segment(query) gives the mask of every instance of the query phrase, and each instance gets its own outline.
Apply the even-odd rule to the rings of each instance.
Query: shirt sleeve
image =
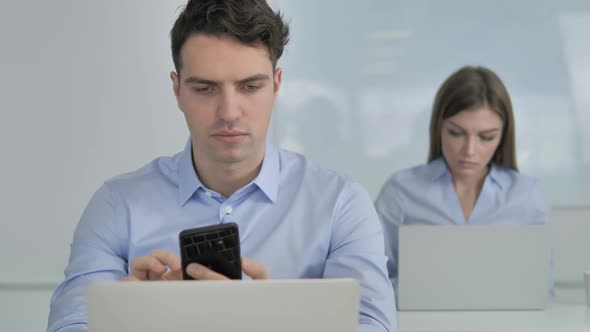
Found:
[[[101,281],[115,281],[127,276],[127,244],[128,233],[126,212],[121,199],[116,196],[106,183],[94,194],[85,210],[75,231],[68,265],[65,271],[65,279],[54,292],[51,301],[47,332],[87,331],[87,312],[85,295],[86,289],[91,283]]]
[[[383,227],[385,246],[385,253],[388,258],[387,267],[389,277],[394,288],[397,284],[398,270],[398,227],[403,224],[403,216],[401,200],[398,189],[395,182],[392,178],[384,185],[375,203],[376,210]]]
[[[359,282],[361,293],[359,325],[359,331],[387,331],[392,332],[396,331],[396,310],[394,292],[386,272],[386,257],[384,253],[384,246],[382,229],[370,197],[364,189],[357,183],[351,183],[341,193],[334,209],[332,237],[330,243],[330,251],[326,261],[324,273],[324,278],[354,278]]]

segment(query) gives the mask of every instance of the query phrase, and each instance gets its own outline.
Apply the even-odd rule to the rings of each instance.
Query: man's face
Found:
[[[182,67],[180,76],[173,72],[171,76],[178,105],[185,117],[191,134],[195,161],[219,166],[240,163],[245,166],[256,167],[263,158],[266,144],[266,137],[273,105],[279,89],[282,73],[280,69],[274,70],[267,49],[262,45],[248,46],[228,37],[219,37],[197,34],[188,38],[181,50]]]

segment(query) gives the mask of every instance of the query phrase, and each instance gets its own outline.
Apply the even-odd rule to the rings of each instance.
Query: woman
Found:
[[[441,86],[434,101],[430,124],[430,143],[428,163],[396,173],[385,183],[376,201],[376,208],[383,224],[388,263],[388,272],[395,287],[398,273],[397,268],[398,226],[413,224],[543,224],[547,222],[548,212],[538,181],[518,172],[515,150],[515,126],[510,97],[503,83],[495,73],[485,67],[463,67],[449,77]]]

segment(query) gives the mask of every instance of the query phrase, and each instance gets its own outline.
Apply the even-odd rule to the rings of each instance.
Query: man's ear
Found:
[[[179,96],[179,90],[180,86],[179,77],[176,72],[172,71],[171,73],[170,71],[170,77],[172,81],[174,95],[178,98]]]
[[[170,71],[170,77],[172,81],[173,91],[174,94],[176,98],[178,108],[182,111],[182,109],[180,101],[180,78],[178,74],[176,72],[172,71],[171,73]]]
[[[274,84],[274,93],[275,97],[277,96],[279,91],[282,80],[282,68],[276,68],[274,74],[273,80]]]

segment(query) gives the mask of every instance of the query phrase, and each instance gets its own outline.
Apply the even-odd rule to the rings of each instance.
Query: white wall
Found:
[[[585,208],[554,208],[551,212],[550,218],[551,222],[550,226],[554,257],[555,278],[557,285],[562,284],[568,286],[576,285],[581,286],[583,282],[583,273],[590,270],[590,207]]]
[[[446,76],[463,64],[484,64],[498,71],[512,93],[516,115],[519,158],[522,171],[540,177],[550,204],[564,206],[589,206],[590,202],[590,47],[586,40],[590,25],[590,3],[578,1],[499,1],[373,0],[369,1],[315,0],[274,0],[272,4],[279,7],[292,22],[292,40],[280,64],[285,68],[284,85],[273,119],[273,136],[280,145],[302,151],[318,162],[360,179],[374,197],[390,173],[426,160],[428,112],[436,89]],[[50,289],[62,279],[73,230],[90,196],[106,178],[135,169],[159,155],[170,155],[182,148],[188,135],[182,116],[175,104],[168,75],[172,69],[168,33],[184,0],[22,1],[0,1],[0,150],[3,156],[0,177],[0,259],[3,263],[0,275],[0,331],[39,330],[45,325]],[[579,266],[580,256],[576,253],[563,269]],[[587,211],[575,219],[590,223]],[[565,240],[568,230],[557,237]]]
[[[590,44],[586,41],[590,26],[590,3],[579,1],[543,1],[397,0],[345,1],[334,0],[312,1],[285,1],[278,3],[292,19],[293,38],[283,63],[286,69],[283,93],[275,118],[278,131],[276,137],[282,144],[299,149],[316,161],[355,176],[375,195],[386,177],[395,170],[425,162],[428,148],[428,125],[431,105],[436,91],[444,79],[459,67],[468,64],[483,64],[495,70],[504,81],[511,93],[515,110],[518,160],[522,171],[541,178],[549,201],[554,205],[581,206],[590,204],[590,99]]]
[[[10,268],[0,273],[0,282],[57,282],[62,278],[73,230],[84,207],[93,193],[105,179],[137,168],[159,155],[173,154],[182,147],[188,136],[181,112],[177,110],[168,75],[172,67],[168,35],[177,8],[182,1],[18,1],[0,2],[0,39],[3,44],[0,65],[0,85],[1,97],[0,146],[3,161],[0,176],[0,222],[3,230],[0,243],[0,261],[9,262]]]
[[[29,331],[45,331],[47,327],[47,319],[49,312],[49,299],[53,290],[34,287],[28,287],[24,288],[12,289],[9,290],[0,288],[0,331],[28,332]]]

